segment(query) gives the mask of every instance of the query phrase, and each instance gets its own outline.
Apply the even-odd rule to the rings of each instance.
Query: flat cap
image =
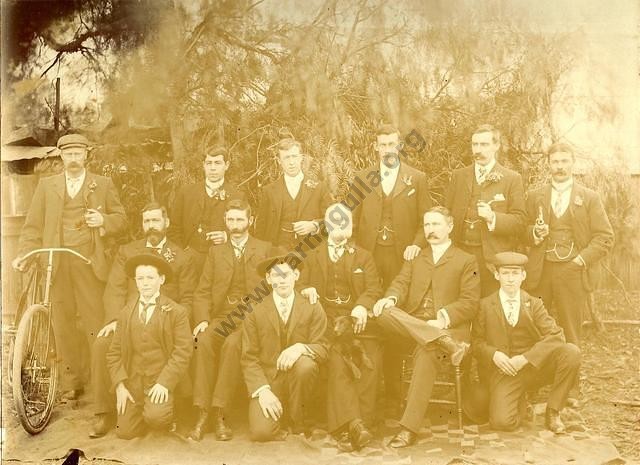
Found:
[[[158,271],[158,273],[165,276],[165,283],[171,279],[172,275],[172,271],[168,262],[158,255],[154,253],[144,253],[132,257],[127,260],[125,264],[125,271],[127,276],[131,278],[135,277],[136,268],[141,265],[146,265],[155,267]]]
[[[90,146],[89,140],[84,136],[80,134],[68,134],[59,138],[57,144],[57,148],[61,149],[73,147],[79,147],[86,148]]]
[[[286,255],[279,255],[273,256],[262,261],[257,264],[256,269],[260,275],[264,275],[271,270],[274,266],[279,265],[288,264],[292,269],[296,269],[301,270],[303,266],[302,261],[295,253],[291,253]]]
[[[502,252],[495,255],[492,261],[496,268],[500,267],[517,266],[521,267],[527,264],[528,258],[526,255],[514,252]]]

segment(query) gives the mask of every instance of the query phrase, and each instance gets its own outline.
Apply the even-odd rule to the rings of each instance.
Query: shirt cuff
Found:
[[[576,258],[579,259],[582,264],[583,267],[586,267],[586,264],[584,260],[581,255],[577,255]]]
[[[494,211],[492,221],[487,224],[487,227],[490,232],[492,232],[495,230],[496,224],[497,216]]]
[[[313,359],[317,358],[316,357],[316,354],[307,344],[303,344],[305,349],[305,353],[302,355],[306,355]]]
[[[393,301],[393,305],[396,306],[398,302],[398,297],[394,296],[387,296],[387,299],[389,299]]]
[[[451,322],[449,317],[448,312],[445,308],[441,308],[443,309],[438,310],[437,315],[438,319],[442,318],[445,322],[445,325],[443,329],[449,329],[451,325]]]
[[[271,389],[270,385],[263,385],[260,387],[255,391],[253,393],[251,396],[251,398],[257,398],[262,391],[266,389]]]
[[[320,223],[317,221],[312,221],[315,227],[315,231],[311,234],[316,235],[318,235],[319,234],[321,229],[320,228]]]

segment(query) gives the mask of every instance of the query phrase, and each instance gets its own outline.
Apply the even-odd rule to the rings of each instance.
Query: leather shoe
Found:
[[[224,419],[224,414],[222,409],[218,408],[215,412],[214,417],[214,430],[216,437],[217,441],[227,441],[233,438],[233,433],[231,429],[225,424]]]
[[[553,409],[547,409],[545,416],[545,426],[551,431],[556,434],[561,434],[566,433],[566,429],[564,424],[561,419],[559,412]]]
[[[469,344],[464,342],[458,342],[449,336],[445,335],[437,339],[438,344],[449,354],[451,362],[453,366],[459,366],[461,363],[469,348]]]
[[[410,446],[414,444],[417,438],[417,434],[403,427],[400,432],[395,435],[391,440],[388,445],[393,448],[402,448]]]
[[[115,422],[113,414],[102,413],[104,414],[97,414],[96,419],[93,424],[89,432],[89,438],[99,438],[105,436],[113,427]]]
[[[63,401],[67,401],[78,400],[80,396],[84,393],[84,389],[80,388],[81,389],[74,389],[62,392],[60,396],[60,400]]]
[[[207,409],[202,409],[202,407],[199,411],[198,418],[193,428],[189,433],[188,437],[196,441],[201,441],[205,433],[209,418],[209,413]]]
[[[372,438],[372,434],[367,430],[362,420],[358,419],[354,419],[350,424],[349,431],[349,436],[352,446],[354,450],[359,450],[366,446],[370,442]]]

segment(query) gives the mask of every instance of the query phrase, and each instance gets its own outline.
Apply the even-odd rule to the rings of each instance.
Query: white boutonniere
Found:
[[[305,186],[306,186],[311,189],[314,189],[319,183],[316,181],[314,181],[309,179],[305,181]]]
[[[222,201],[223,201],[226,199],[227,195],[226,191],[224,189],[220,189],[216,191],[213,196],[213,199],[218,199]]]
[[[415,189],[411,189],[407,194],[407,197],[411,196],[411,195],[415,194],[416,190],[415,192]]]
[[[349,246],[348,245],[347,250],[349,254],[354,254],[355,252],[355,248],[351,247],[353,246]]]
[[[97,183],[94,181],[96,180],[92,180],[88,187],[89,193],[90,194],[94,192],[97,188]]]
[[[583,204],[583,199],[580,195],[576,195],[574,200],[574,204],[577,206],[582,206]]]
[[[505,196],[501,193],[494,195],[493,201],[504,201],[506,200]]]
[[[160,307],[162,312],[169,312],[173,310],[173,308],[171,304],[165,304]]]
[[[162,254],[164,258],[168,263],[173,263],[171,262],[175,261],[176,253],[173,251],[168,247],[167,247],[165,251]]]
[[[483,185],[487,185],[499,182],[503,177],[503,175],[501,172],[493,171],[486,176],[484,180]]]
[[[412,176],[410,176],[404,175],[402,181],[408,186],[412,186]]]

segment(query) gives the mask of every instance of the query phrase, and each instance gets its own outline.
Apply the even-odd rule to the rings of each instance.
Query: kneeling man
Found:
[[[535,298],[519,288],[526,276],[524,269],[528,258],[524,255],[511,252],[503,252],[495,256],[495,278],[500,282],[500,290],[482,300],[478,316],[473,325],[472,344],[474,354],[483,369],[488,370],[490,399],[489,415],[492,428],[503,430],[513,430],[520,425],[519,405],[526,391],[532,386],[553,383],[548,399],[545,420],[546,427],[555,433],[565,433],[565,428],[559,416],[578,374],[580,362],[580,351],[574,344],[566,343],[563,331],[549,315],[541,299]]]
[[[241,362],[244,378],[251,397],[249,408],[249,427],[252,440],[265,441],[284,438],[285,434],[281,428],[282,420],[286,413],[293,433],[304,432],[304,406],[309,404],[319,369],[319,364],[326,360],[328,350],[325,335],[328,320],[320,303],[311,304],[293,288],[300,275],[300,260],[293,254],[266,259],[258,265],[258,271],[274,289],[272,294],[256,305],[246,319],[242,329],[242,349]]]
[[[116,393],[117,415],[117,436],[124,439],[130,439],[144,434],[148,427],[168,431],[173,423],[173,403],[176,388],[187,372],[193,348],[187,310],[162,294],[160,289],[165,280],[171,279],[171,269],[168,263],[159,256],[147,254],[131,257],[124,266],[128,276],[134,277],[139,294],[128,303],[120,314],[115,334],[107,356],[107,362]]]

